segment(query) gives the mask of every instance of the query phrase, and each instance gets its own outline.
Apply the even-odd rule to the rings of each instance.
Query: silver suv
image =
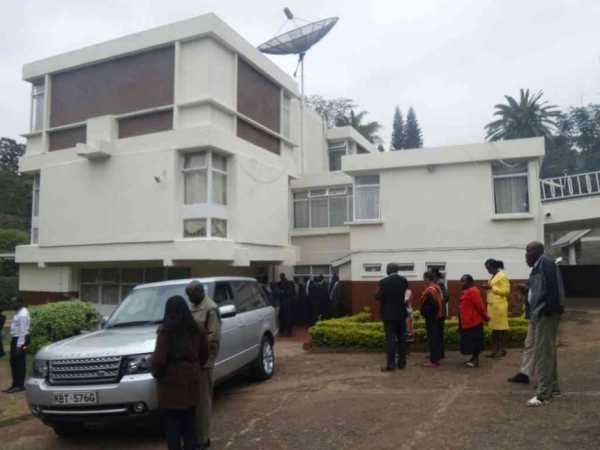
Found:
[[[123,301],[104,323],[101,330],[76,336],[44,347],[35,356],[32,375],[26,382],[26,395],[31,412],[61,435],[70,435],[82,431],[86,423],[126,419],[138,419],[152,415],[158,408],[154,378],[150,373],[150,358],[154,349],[157,328],[163,317],[166,300],[173,295],[181,295],[186,298],[185,287],[192,280],[178,280],[137,286]],[[265,380],[273,375],[275,367],[274,340],[277,333],[275,312],[255,279],[236,277],[197,278],[204,286],[206,292],[219,306],[222,320],[221,343],[214,374],[217,383],[245,368],[250,368],[257,378]]]

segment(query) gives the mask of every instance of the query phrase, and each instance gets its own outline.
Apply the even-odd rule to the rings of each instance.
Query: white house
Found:
[[[20,160],[20,172],[35,174],[31,245],[17,247],[16,260],[20,266],[20,288],[29,303],[76,295],[98,304],[115,305],[138,283],[171,278],[223,274],[242,274],[273,279],[281,271],[300,278],[337,271],[350,283],[353,303],[362,301],[364,289],[371,290],[388,262],[399,262],[409,279],[416,281],[428,266],[442,267],[453,282],[466,272],[484,279],[483,262],[488,257],[503,259],[513,279],[526,278],[523,250],[529,240],[543,239],[544,217],[540,200],[539,169],[545,146],[541,139],[380,153],[351,127],[327,129],[319,115],[305,110],[303,122],[297,83],[212,13],[24,65],[23,78],[32,84],[32,115],[26,153]]]

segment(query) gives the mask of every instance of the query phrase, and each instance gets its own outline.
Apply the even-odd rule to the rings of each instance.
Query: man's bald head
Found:
[[[186,289],[186,293],[189,299],[193,304],[198,305],[204,300],[205,296],[205,292],[204,287],[199,281],[193,280],[187,285]]]
[[[538,241],[532,241],[527,245],[526,250],[526,261],[529,267],[533,267],[540,257],[544,254],[545,248],[543,243]]]

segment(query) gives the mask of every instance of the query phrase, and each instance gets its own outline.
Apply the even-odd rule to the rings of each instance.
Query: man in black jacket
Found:
[[[386,339],[387,355],[387,365],[380,369],[385,372],[392,371],[396,369],[404,369],[406,365],[406,321],[407,313],[405,301],[405,294],[408,287],[408,283],[406,279],[398,274],[399,269],[398,265],[394,263],[389,263],[386,268],[387,276],[379,282],[379,289],[376,295],[376,300],[380,301],[380,314],[383,322]]]
[[[544,255],[544,245],[540,242],[531,242],[526,249],[526,262],[532,269],[528,282],[529,291],[528,298],[528,304],[530,320],[535,330],[534,358],[536,371],[538,375],[538,383],[535,396],[527,402],[527,406],[535,407],[540,406],[551,399],[553,395],[560,393],[558,378],[556,342],[560,318],[563,312],[564,289],[561,275],[558,267],[552,260]]]

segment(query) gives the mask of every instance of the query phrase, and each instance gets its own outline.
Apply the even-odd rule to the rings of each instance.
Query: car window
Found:
[[[223,283],[216,283],[214,291],[214,300],[217,304],[219,306],[231,305],[235,304],[233,298],[234,300],[233,292],[230,284],[222,282]]]
[[[237,309],[240,313],[251,311],[266,306],[265,300],[256,283],[250,282],[233,282],[232,284],[234,292],[234,298]]]

